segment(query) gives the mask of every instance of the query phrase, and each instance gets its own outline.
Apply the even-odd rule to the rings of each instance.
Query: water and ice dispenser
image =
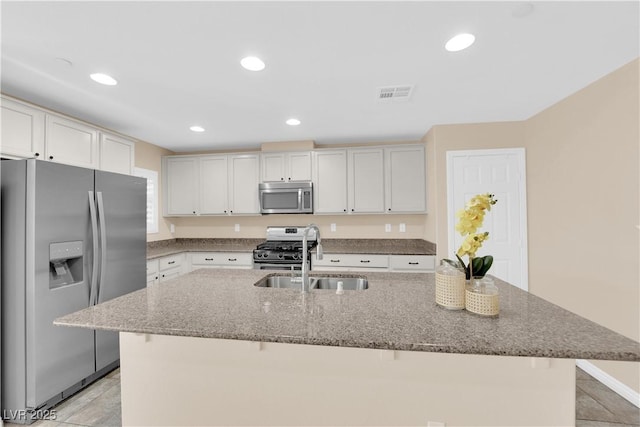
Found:
[[[50,243],[50,250],[49,277],[49,288],[52,289],[81,282],[83,279],[83,241],[71,241],[69,242]]]

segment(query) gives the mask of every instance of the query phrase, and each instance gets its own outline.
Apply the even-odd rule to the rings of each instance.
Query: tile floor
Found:
[[[56,407],[57,417],[56,421],[39,421],[33,424],[34,427],[104,427],[121,426],[121,413],[119,369],[112,372],[88,388],[78,393]],[[581,370],[577,367],[576,382],[576,427],[615,427],[640,426],[640,409],[636,407]]]

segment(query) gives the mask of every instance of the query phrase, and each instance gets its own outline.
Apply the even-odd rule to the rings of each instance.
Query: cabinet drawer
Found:
[[[159,275],[159,282],[161,283],[178,277],[182,275],[181,274],[180,268],[172,268],[165,271],[162,271]]]
[[[156,259],[152,260],[148,260],[146,266],[146,274],[148,275],[152,275],[158,272],[159,270],[159,266],[158,261],[159,260]]]
[[[159,267],[160,271],[163,271],[174,268],[179,267],[182,265],[184,254],[179,254],[165,257],[159,259]]]
[[[318,260],[315,254],[313,258],[312,266],[341,267],[374,268],[388,268],[388,255],[356,254],[325,254],[322,260]]]
[[[435,256],[429,255],[392,255],[390,258],[390,263],[391,271],[434,271],[435,265]]]
[[[191,263],[194,268],[197,266],[251,266],[253,257],[251,253],[233,252],[213,252],[209,253],[191,253]]]

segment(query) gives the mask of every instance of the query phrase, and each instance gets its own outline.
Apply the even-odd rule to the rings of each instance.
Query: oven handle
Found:
[[[302,209],[302,189],[298,189],[298,208],[301,209]]]

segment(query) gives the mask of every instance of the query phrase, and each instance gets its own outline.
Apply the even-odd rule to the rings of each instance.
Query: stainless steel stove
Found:
[[[311,265],[310,258],[311,260],[310,252],[317,244],[317,236],[315,230],[310,230],[306,249],[303,248],[303,232],[306,226],[269,226],[267,229],[267,240],[256,247],[253,252],[254,269],[298,270],[302,269],[303,250],[309,251],[307,257],[309,270]]]

